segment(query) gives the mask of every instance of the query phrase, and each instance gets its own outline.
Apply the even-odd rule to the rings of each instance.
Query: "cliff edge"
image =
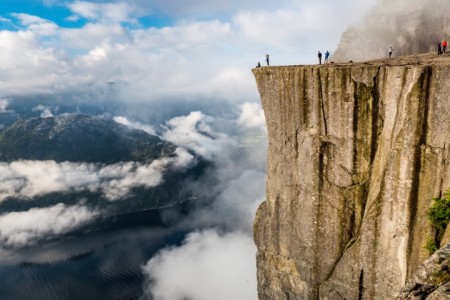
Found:
[[[254,236],[257,247],[258,293],[260,299],[392,299],[429,254],[422,245],[435,233],[427,218],[427,210],[433,197],[440,197],[450,186],[450,57],[426,54],[389,60],[378,60],[355,64],[334,64],[315,66],[262,67],[253,70],[265,113],[269,136],[267,198],[258,209],[254,225]]]

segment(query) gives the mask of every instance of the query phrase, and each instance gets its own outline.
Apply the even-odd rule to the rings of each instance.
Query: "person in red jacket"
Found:
[[[446,51],[446,49],[447,45],[448,45],[446,40],[445,39],[442,43],[443,53],[447,52]]]

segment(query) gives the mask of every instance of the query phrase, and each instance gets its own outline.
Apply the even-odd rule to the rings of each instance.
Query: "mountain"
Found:
[[[354,63],[311,66],[262,67],[253,70],[267,121],[269,139],[266,199],[258,209],[254,223],[254,235],[257,248],[258,299],[391,299],[430,255],[424,245],[429,241],[436,242],[437,233],[426,214],[434,199],[442,196],[450,187],[450,56],[425,55]],[[443,236],[450,236],[450,225]]]
[[[47,160],[81,162],[115,163],[121,161],[135,161],[148,162],[161,157],[173,155],[176,147],[172,144],[164,141],[141,130],[134,129],[117,123],[111,119],[84,115],[70,114],[47,118],[34,118],[18,121],[0,132],[0,161],[10,161],[22,159],[29,160]]]
[[[120,168],[120,163],[136,162],[140,165],[148,166],[153,160],[167,158],[175,158],[176,145],[137,129],[134,129],[118,123],[108,118],[85,115],[70,114],[47,118],[34,118],[17,121],[10,126],[0,131],[0,161],[9,162],[20,160],[53,160],[57,162],[94,163],[95,168],[106,167],[116,163],[115,169]],[[82,201],[92,207],[108,209],[112,214],[121,214],[170,206],[199,196],[191,187],[196,180],[205,173],[209,163],[192,152],[193,160],[192,164],[181,168],[173,167],[169,165],[161,170],[163,179],[155,186],[134,185],[133,181],[124,186],[131,186],[126,195],[114,201],[106,198],[104,194],[97,189],[74,188],[61,192],[53,192],[35,195],[31,201],[10,197],[0,202],[0,212],[21,211],[27,210],[32,207],[46,207],[60,203],[72,205]],[[152,175],[148,173],[150,182]]]

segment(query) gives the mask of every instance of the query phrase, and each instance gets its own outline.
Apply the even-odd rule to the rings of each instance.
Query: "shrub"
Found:
[[[448,191],[443,198],[437,198],[433,199],[434,202],[428,212],[428,217],[433,226],[437,229],[439,237],[442,237],[447,226],[450,220],[450,191]]]
[[[430,238],[423,247],[431,254],[438,250],[442,238],[444,234],[448,224],[450,220],[450,190],[445,193],[443,198],[434,198],[432,206],[428,209],[428,218],[434,228],[435,228],[436,232],[434,239]]]

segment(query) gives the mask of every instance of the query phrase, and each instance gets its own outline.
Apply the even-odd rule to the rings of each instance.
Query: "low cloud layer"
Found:
[[[257,208],[265,196],[265,175],[264,170],[267,142],[265,134],[266,129],[261,105],[245,103],[239,107],[240,113],[235,120],[226,120],[195,112],[175,118],[167,122],[163,136],[176,144],[181,145],[212,160],[216,167],[199,184],[198,189],[204,188],[218,193],[213,203],[206,206],[202,202],[177,226],[182,230],[195,231],[188,235],[181,246],[163,250],[142,268],[147,281],[144,287],[144,298],[159,300],[206,299],[257,299],[256,286],[256,263],[255,256],[256,250],[252,238],[252,222]]]
[[[41,112],[40,115],[41,118],[49,118],[53,117],[53,114],[51,110],[51,107],[42,105],[39,105],[35,107],[34,106],[33,111],[36,111]]]
[[[161,251],[158,255],[153,258],[143,267],[143,271],[147,275],[148,283],[145,289],[145,295],[156,300],[181,300],[185,299],[208,300],[212,299],[223,300],[233,299],[238,300],[247,300],[256,299],[256,266],[255,259],[250,259],[256,255],[256,248],[250,236],[246,234],[232,233],[221,235],[212,230],[207,230],[189,234],[182,246]]]
[[[262,172],[249,169],[243,171],[239,177],[233,179],[228,182],[228,187],[220,193],[212,204],[206,207],[200,208],[191,214],[183,224],[187,228],[210,228],[212,227],[229,232],[237,231],[246,232],[250,237],[254,217],[258,206],[265,199],[265,188],[266,174]]]
[[[54,161],[17,161],[10,163],[0,163],[0,202],[9,197],[24,199],[30,199],[37,196],[55,192],[85,191],[100,192],[109,200],[117,200],[126,198],[134,187],[155,187],[163,181],[163,172],[168,168],[185,168],[193,163],[194,157],[185,150],[178,148],[175,157],[159,159],[147,164],[142,164],[135,162],[126,162],[109,165],[101,165],[89,163],[78,163],[66,162],[58,163]]]
[[[21,212],[13,212],[1,215],[0,216],[0,248],[5,247],[22,247],[31,245],[42,239],[46,239],[69,232],[88,223],[98,216],[98,212],[89,210],[87,207],[79,205],[71,206],[67,206],[61,203],[54,206],[43,208],[33,208],[27,211]]]
[[[176,117],[168,121],[164,127],[165,130],[162,137],[166,140],[191,150],[197,154],[210,160],[216,160],[226,149],[236,145],[236,142],[224,133],[213,131],[210,125],[215,119],[200,112],[191,112],[189,115],[185,116]]]
[[[266,123],[264,113],[262,109],[260,104],[256,103],[251,103],[247,102],[242,104],[240,108],[241,110],[241,115],[237,121],[238,125],[247,128],[262,128],[263,130],[266,128],[265,125]]]
[[[7,112],[7,108],[9,104],[9,100],[7,99],[0,99],[0,113],[2,113]]]
[[[120,124],[133,128],[145,131],[146,132],[151,135],[156,135],[156,133],[154,127],[149,125],[144,124],[140,122],[132,121],[129,120],[125,117],[121,116],[117,116],[113,118],[114,121]]]

